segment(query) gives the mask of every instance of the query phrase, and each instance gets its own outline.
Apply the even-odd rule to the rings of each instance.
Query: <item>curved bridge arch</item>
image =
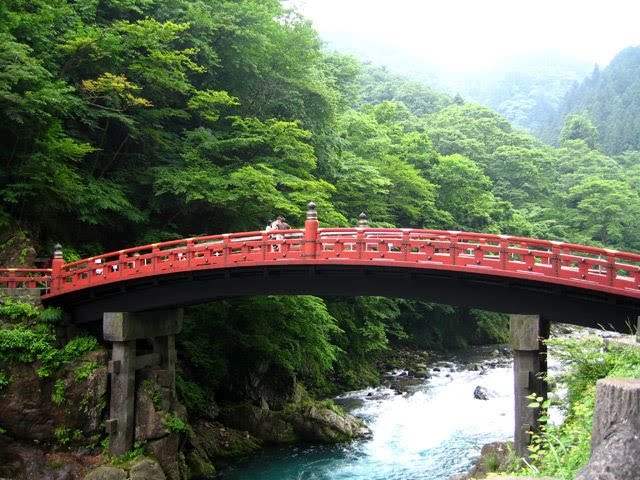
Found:
[[[100,319],[104,311],[141,311],[194,304],[227,297],[270,294],[301,294],[353,296],[368,295],[414,298],[455,305],[461,305],[508,313],[540,313],[553,320],[593,326],[601,324],[628,331],[640,311],[640,255],[566,243],[502,235],[449,231],[394,228],[319,228],[313,215],[302,229],[287,230],[285,235],[257,231],[199,237],[136,247],[64,264],[60,250],[54,255],[48,293],[42,299],[47,304],[64,306],[78,323]]]

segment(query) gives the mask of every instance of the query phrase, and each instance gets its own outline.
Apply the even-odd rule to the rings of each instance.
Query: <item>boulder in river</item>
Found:
[[[100,466],[90,471],[84,478],[84,480],[124,480],[127,478],[131,480],[165,480],[166,478],[158,462],[152,459],[143,457],[136,460],[132,463],[122,468],[106,465]],[[76,478],[75,476],[68,478]]]
[[[489,391],[484,387],[480,386],[476,386],[473,393],[474,398],[480,400],[488,400],[490,396]]]
[[[369,433],[367,427],[359,420],[336,407],[322,402],[307,401],[297,404],[291,404],[281,411],[266,410],[247,403],[228,408],[222,408],[220,419],[224,424],[239,430],[246,431],[266,443],[276,444],[291,443],[298,441],[306,441],[328,443],[340,442],[364,436]]]
[[[87,474],[84,478],[84,480],[124,480],[127,475],[125,471],[120,468],[109,466],[100,466]]]

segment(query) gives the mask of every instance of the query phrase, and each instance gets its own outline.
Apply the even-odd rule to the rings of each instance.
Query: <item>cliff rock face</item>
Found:
[[[0,478],[30,478],[42,480],[70,480],[79,478],[86,471],[102,460],[96,449],[86,448],[92,444],[98,444],[103,432],[102,423],[107,403],[107,350],[99,350],[87,354],[83,359],[69,363],[49,377],[42,378],[37,375],[38,363],[29,364],[17,362],[2,365],[2,371],[8,374],[9,383],[0,390],[0,426],[4,432],[0,437]]]
[[[54,480],[76,480],[82,478],[84,474],[102,461],[101,455],[90,455],[85,448],[80,449],[74,448],[64,452],[47,445],[35,445],[30,442],[18,442],[5,435],[0,435],[0,478],[14,480],[21,479]]]
[[[136,375],[136,403],[135,440],[141,442],[158,439],[167,435],[164,423],[164,419],[167,414],[172,414],[175,410],[179,411],[178,416],[186,422],[186,412],[183,406],[178,404],[168,386],[167,371],[157,368],[139,370]]]
[[[64,444],[98,435],[103,432],[100,426],[107,402],[107,350],[99,350],[88,354],[83,360],[72,362],[51,377],[41,378],[36,373],[38,365],[15,362],[11,365],[4,365],[2,370],[9,371],[10,382],[0,392],[0,425],[13,439],[41,442],[55,442]],[[78,373],[89,364],[95,367],[86,377]]]
[[[266,409],[279,410],[283,408],[288,402],[296,401],[297,384],[295,376],[290,373],[282,366],[268,362],[263,362],[253,370],[233,379],[227,387],[232,398],[242,401],[247,400]]]
[[[0,237],[0,265],[7,267],[23,267],[32,268],[36,266],[36,251],[31,241],[24,232],[18,231],[10,231],[3,233]]]

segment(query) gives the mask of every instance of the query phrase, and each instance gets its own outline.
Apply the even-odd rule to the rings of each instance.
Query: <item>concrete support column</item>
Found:
[[[539,426],[540,409],[527,407],[532,401],[526,397],[533,393],[546,399],[548,390],[547,382],[543,378],[547,373],[546,347],[543,343],[549,336],[550,323],[539,315],[510,315],[509,343],[513,349],[514,357],[515,426],[514,431],[514,450],[519,457],[528,457],[528,446],[530,442],[530,436],[528,432],[537,430]]]
[[[160,358],[160,367],[167,372],[168,386],[171,392],[172,400],[175,399],[175,377],[176,379],[175,368],[177,359],[177,355],[175,345],[175,335],[165,335],[167,336],[156,337],[152,339],[152,342],[154,353],[159,354]]]
[[[175,368],[176,360],[175,335],[181,331],[183,314],[182,309],[160,311],[135,313],[125,312],[106,312],[103,316],[103,336],[106,341],[113,342],[111,360],[109,366],[111,377],[110,419],[106,423],[107,431],[110,435],[110,444],[109,453],[114,456],[121,455],[133,448],[135,417],[135,369],[161,364],[167,372],[167,384],[175,398]],[[140,356],[136,354],[136,339],[150,339],[155,353]]]
[[[112,359],[110,364],[111,380],[110,418],[107,423],[107,430],[110,434],[109,455],[119,455],[131,449],[133,444],[134,426],[136,343],[134,339],[129,341],[114,342],[112,348]]]

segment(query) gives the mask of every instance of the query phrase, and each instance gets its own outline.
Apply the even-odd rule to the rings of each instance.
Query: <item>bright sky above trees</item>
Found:
[[[306,16],[325,39],[349,36],[356,39],[400,49],[410,55],[440,67],[468,70],[489,67],[503,59],[540,50],[549,50],[581,60],[605,66],[617,52],[626,47],[640,44],[640,29],[636,26],[640,14],[640,2],[629,0],[547,0],[527,1],[499,0],[449,0],[445,1],[415,0],[286,0],[285,5],[295,5]]]

